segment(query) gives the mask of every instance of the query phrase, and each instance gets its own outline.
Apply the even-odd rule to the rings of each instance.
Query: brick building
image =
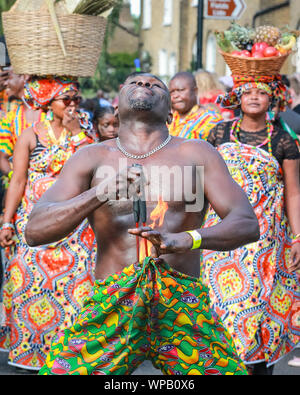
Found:
[[[141,24],[140,47],[144,53],[148,52],[152,59],[152,72],[160,76],[166,80],[176,72],[184,70],[191,70],[197,54],[197,12],[198,0],[141,0]],[[255,26],[269,24],[281,27],[288,25],[293,29],[300,28],[300,0],[285,1],[281,0],[244,0],[247,7],[237,22],[242,25]],[[204,19],[203,36],[203,67],[220,75],[224,75],[230,73],[218,51],[214,35],[214,30],[224,30],[230,25],[230,20],[212,19]],[[282,71],[287,74],[296,71],[300,71],[300,60],[296,53],[288,59]],[[271,6],[274,10],[269,12]]]

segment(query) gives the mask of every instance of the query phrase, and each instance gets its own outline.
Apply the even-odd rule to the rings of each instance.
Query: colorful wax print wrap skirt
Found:
[[[96,281],[91,297],[87,301],[75,324],[69,329],[57,334],[52,344],[51,351],[47,358],[45,366],[40,371],[40,375],[129,375],[146,359],[151,360],[154,366],[169,375],[183,374],[196,375],[247,375],[247,370],[237,355],[230,337],[209,305],[207,289],[196,279],[175,271],[162,261],[146,258],[142,264],[131,265],[119,273],[113,274],[103,281]]]
[[[261,149],[246,145],[231,143],[225,143],[218,148],[226,163],[233,178],[245,191],[259,221],[261,235],[259,241],[228,252],[219,252],[204,250],[201,265],[201,279],[209,288],[210,297],[214,308],[234,340],[237,351],[245,363],[252,363],[264,361],[270,366],[294,348],[300,339],[300,290],[299,275],[288,273],[288,266],[291,244],[290,231],[284,209],[284,187],[281,167],[275,158]],[[205,222],[205,228],[217,224],[220,220],[216,213],[210,207]]]
[[[53,338],[57,332],[73,325],[75,318],[81,310],[84,301],[91,291],[95,280],[94,275],[96,247],[94,232],[85,220],[74,232],[63,240],[54,244],[35,248],[31,248],[27,245],[24,235],[26,225],[33,206],[50,186],[54,183],[64,164],[73,152],[69,143],[65,143],[59,146],[44,147],[39,154],[30,158],[28,174],[28,180],[23,198],[14,218],[17,241],[14,249],[7,249],[4,263],[5,277],[3,288],[3,300],[5,311],[5,321],[3,326],[0,330],[0,348],[9,352],[8,360],[10,365],[38,371],[43,366]]]

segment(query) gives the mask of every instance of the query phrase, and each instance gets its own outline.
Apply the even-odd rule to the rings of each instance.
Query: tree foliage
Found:
[[[8,11],[12,6],[15,2],[17,0],[0,0],[0,9],[1,15],[3,11]],[[2,18],[1,16],[0,23],[0,35],[3,35],[3,27],[2,22]]]
[[[131,53],[114,53],[110,54],[108,51],[109,42],[113,37],[115,29],[119,26],[119,19],[123,4],[123,0],[118,0],[117,4],[114,8],[108,19],[108,23],[101,56],[98,65],[97,70],[94,77],[81,79],[81,87],[84,95],[89,95],[89,92],[94,92],[101,88],[103,90],[107,92],[117,92],[119,88],[119,85],[123,83],[126,76],[135,70],[134,61],[138,54],[137,52]]]

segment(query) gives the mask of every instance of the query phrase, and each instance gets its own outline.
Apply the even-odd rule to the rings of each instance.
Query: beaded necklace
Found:
[[[272,150],[271,139],[274,128],[272,123],[268,120],[266,120],[267,132],[267,137],[260,145],[256,146],[256,148],[260,148],[266,144],[268,144],[268,151],[271,156],[272,154]],[[230,139],[240,145],[241,144],[237,137],[236,138],[235,134],[239,135],[241,125],[242,121],[242,118],[241,118],[233,122],[233,124],[230,133]]]

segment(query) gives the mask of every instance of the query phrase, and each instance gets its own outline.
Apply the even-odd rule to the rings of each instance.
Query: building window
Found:
[[[168,26],[172,24],[173,14],[173,0],[164,0],[164,11],[163,24],[164,26]]]
[[[226,77],[227,76],[231,76],[232,74],[231,70],[227,64],[226,63],[225,72]]]
[[[159,76],[165,81],[168,75],[168,55],[166,50],[162,49],[158,51],[160,52],[159,53],[158,65],[159,71]]]
[[[216,64],[216,56],[217,48],[215,35],[212,33],[210,33],[207,40],[206,59],[206,70],[210,72],[215,72]]]
[[[150,0],[143,0],[143,23],[142,25],[143,29],[150,29],[152,24],[152,1]]]
[[[177,60],[175,52],[170,55],[169,62],[169,77],[171,77],[171,78],[176,74],[177,70]]]
[[[195,38],[193,42],[192,51],[192,69],[195,70],[196,70],[197,64],[197,47],[198,49],[197,42],[197,38]]]

